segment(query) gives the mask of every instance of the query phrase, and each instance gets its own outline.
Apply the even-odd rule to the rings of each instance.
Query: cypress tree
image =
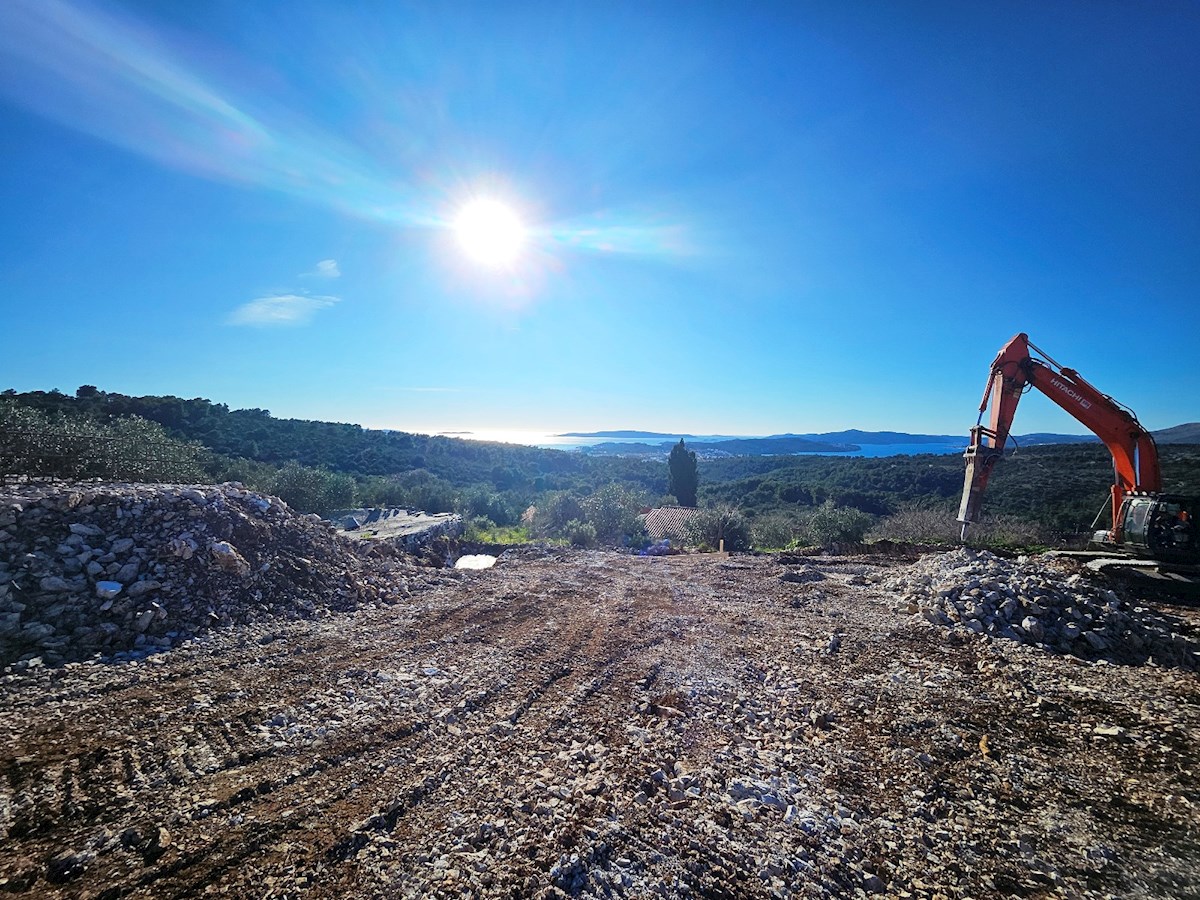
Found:
[[[697,502],[698,476],[697,458],[695,452],[687,449],[682,438],[671,452],[668,460],[669,472],[669,493],[675,496],[681,506],[695,507]]]

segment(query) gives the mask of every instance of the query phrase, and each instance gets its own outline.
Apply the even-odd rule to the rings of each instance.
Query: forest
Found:
[[[264,409],[230,410],[225,404],[167,396],[133,397],[84,385],[73,396],[58,391],[0,392],[0,474],[122,478],[127,480],[236,481],[281,496],[297,509],[322,513],[364,505],[406,506],[432,512],[461,511],[479,536],[559,538],[581,543],[637,543],[637,511],[676,502],[668,493],[668,468],[664,460],[615,457],[363,428],[357,425],[277,418]],[[699,460],[699,505],[710,511],[705,539],[719,535],[732,545],[779,547],[876,536],[897,539],[951,539],[964,472],[961,456],[929,454],[871,458],[818,455],[743,456]],[[1063,444],[1014,449],[996,469],[984,504],[999,544],[1059,543],[1090,531],[1112,480],[1111,459],[1100,444]],[[1166,490],[1200,496],[1200,445],[1161,446]]]

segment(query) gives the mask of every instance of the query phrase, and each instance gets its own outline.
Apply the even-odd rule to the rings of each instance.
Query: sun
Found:
[[[516,213],[506,204],[491,198],[477,198],[464,205],[455,219],[453,227],[460,245],[469,258],[482,265],[495,267],[510,266],[518,258],[526,240],[526,230]]]

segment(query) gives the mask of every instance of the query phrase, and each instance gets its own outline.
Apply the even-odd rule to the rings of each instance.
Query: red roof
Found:
[[[688,538],[701,510],[685,507],[662,507],[649,510],[645,515],[645,526],[647,534],[652,540],[661,540],[665,538]]]

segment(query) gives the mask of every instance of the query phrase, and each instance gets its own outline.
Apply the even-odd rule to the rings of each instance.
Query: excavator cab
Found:
[[[1168,494],[1136,494],[1125,497],[1118,520],[1116,539],[1108,532],[1097,532],[1094,542],[1104,546],[1119,546],[1130,552],[1165,560],[1184,562],[1200,562],[1200,534],[1195,520],[1200,503],[1197,499]]]

